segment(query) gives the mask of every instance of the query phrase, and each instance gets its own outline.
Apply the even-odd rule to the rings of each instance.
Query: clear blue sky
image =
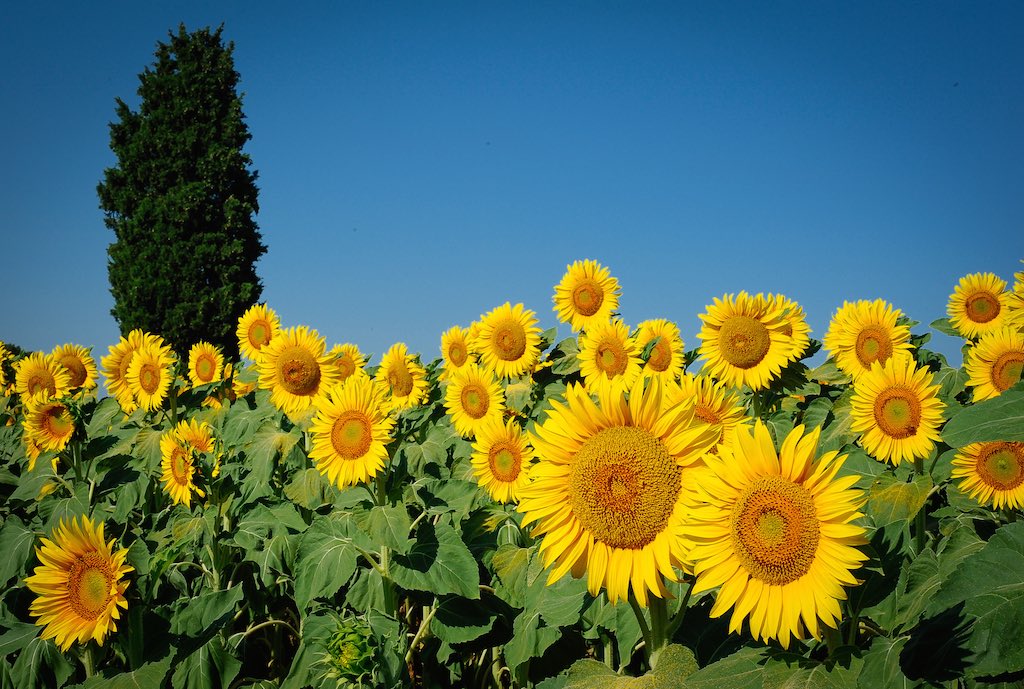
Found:
[[[741,290],[783,292],[803,305],[818,339],[842,300],[885,298],[924,325],[941,316],[960,276],[990,270],[1010,280],[1024,253],[1024,3],[942,3],[410,2],[274,3],[224,2],[13,3],[1,22],[0,266],[4,290],[0,340],[47,351],[65,341],[91,346],[97,361],[119,337],[107,283],[106,250],[114,235],[104,226],[94,187],[114,161],[107,142],[116,96],[137,107],[137,78],[170,29],[225,25],[224,36],[234,42],[260,195],[259,223],[268,252],[258,263],[266,300],[288,325],[311,325],[332,344],[350,341],[379,357],[391,343],[402,340],[429,360],[438,357],[440,333],[453,324],[464,325],[508,299],[536,310],[544,327],[554,326],[551,292],[570,261],[591,257],[608,266],[624,287],[620,311],[628,324],[663,316],[679,323],[688,348],[697,345],[698,315],[714,297]],[[960,360],[955,341],[936,334],[936,348]]]

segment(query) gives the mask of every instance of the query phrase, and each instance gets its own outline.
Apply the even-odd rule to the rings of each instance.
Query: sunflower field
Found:
[[[562,339],[525,305],[507,303],[440,335],[440,358],[429,361],[397,342],[376,363],[350,342],[332,347],[311,326],[284,326],[268,305],[256,304],[238,319],[241,361],[228,361],[206,342],[177,357],[157,334],[133,330],[101,355],[70,343],[45,353],[0,346],[0,688],[298,689],[313,687],[708,689],[925,687],[1005,689],[1024,686],[1024,274],[1011,284],[991,273],[964,276],[931,329],[963,339],[963,367],[928,349],[929,331],[883,299],[843,303],[820,341],[812,339],[802,306],[781,294],[726,294],[707,306],[696,345],[686,350],[677,323],[660,319],[627,326],[617,308],[621,287],[608,268],[589,260],[573,262],[553,290],[554,316],[574,334]]]

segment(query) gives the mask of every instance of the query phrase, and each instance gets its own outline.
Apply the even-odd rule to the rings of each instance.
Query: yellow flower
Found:
[[[49,356],[66,369],[69,374],[69,390],[83,390],[88,391],[97,387],[98,372],[95,362],[88,349],[80,345],[70,344],[66,344],[56,347]]]
[[[376,380],[387,390],[389,407],[393,411],[398,411],[416,406],[427,398],[427,383],[425,371],[408,352],[405,343],[395,343],[385,354],[376,374]]]
[[[502,503],[518,500],[521,492],[528,482],[530,466],[534,453],[517,422],[513,419],[509,419],[503,423],[500,416],[487,422],[478,429],[474,443],[471,463],[479,485],[485,489],[494,501]]]
[[[129,583],[121,578],[134,569],[125,564],[128,549],[114,550],[115,540],[105,541],[103,521],[96,524],[83,515],[80,522],[74,517],[66,525],[62,518],[50,539],[42,538],[42,547],[36,547],[36,554],[41,563],[26,580],[27,587],[37,595],[30,607],[30,615],[37,618],[36,624],[44,627],[41,635],[43,639],[53,638],[64,652],[75,642],[85,643],[92,639],[102,646],[108,633],[116,631],[116,622],[120,617],[120,608],[128,608],[124,594]]]
[[[978,341],[967,353],[964,367],[969,378],[968,385],[974,386],[973,398],[975,402],[996,397],[1021,380],[1024,367],[1024,335],[1009,326],[999,329],[990,331],[981,337]]]
[[[896,351],[910,352],[910,329],[905,325],[897,325],[902,312],[880,298],[872,302],[861,300],[853,303],[845,301],[833,317],[824,338],[824,346],[830,353],[839,369],[857,379],[869,372],[874,362],[885,363]]]
[[[441,335],[441,350],[443,365],[441,379],[446,380],[469,364],[474,362],[470,352],[469,337],[469,329],[453,326]]]
[[[47,451],[60,452],[66,447],[74,432],[75,428],[73,417],[65,404],[57,400],[32,402],[27,405],[25,423],[25,430],[37,451]]]
[[[694,414],[699,420],[715,428],[717,432],[716,445],[709,451],[717,453],[717,447],[724,443],[729,442],[737,430],[750,425],[751,419],[746,416],[743,404],[738,394],[732,392],[724,385],[704,375],[696,376],[684,373],[678,382],[666,383],[663,397],[665,406],[670,407],[680,403],[690,404],[694,406]]]
[[[148,411],[159,409],[167,397],[174,378],[173,368],[174,360],[173,354],[168,346],[158,346],[154,343],[144,345],[135,351],[128,368],[126,379],[133,396],[140,407]]]
[[[851,522],[863,515],[858,511],[863,500],[859,491],[852,489],[857,476],[835,477],[846,456],[831,451],[817,458],[820,428],[804,435],[804,426],[795,427],[783,442],[777,454],[765,424],[758,420],[753,429],[740,429],[731,443],[720,447],[718,456],[707,455],[705,468],[695,470],[686,502],[690,508],[684,529],[693,544],[689,554],[696,579],[692,592],[697,593],[719,588],[710,616],[719,617],[732,608],[730,631],[738,633],[748,618],[752,636],[765,642],[775,638],[787,649],[791,638],[822,637],[822,626],[836,628],[841,617],[839,602],[847,597],[843,587],[859,584],[851,573],[869,558],[855,547],[866,543],[865,529]]]
[[[260,387],[271,391],[271,403],[287,414],[299,414],[308,410],[323,398],[329,389],[338,383],[340,373],[325,352],[326,347],[324,339],[314,330],[301,326],[280,331],[261,351],[261,355],[258,361]]]
[[[135,329],[130,332],[127,337],[122,336],[118,343],[110,347],[108,355],[101,358],[101,364],[107,383],[107,390],[118,402],[125,414],[129,414],[139,406],[127,379],[130,366],[135,353],[139,349],[144,346],[154,346],[160,348],[164,346],[163,340],[158,336],[146,333],[140,329]]]
[[[209,342],[201,341],[190,347],[188,362],[188,376],[193,387],[196,387],[221,380],[223,371],[224,359],[219,349]]]
[[[684,345],[678,326],[674,323],[665,319],[645,320],[638,325],[635,340],[638,351],[642,352],[652,341],[657,340],[650,350],[648,360],[643,364],[642,374],[645,379],[660,378],[665,382],[677,380],[682,373],[684,364],[683,349]]]
[[[247,309],[239,318],[236,334],[241,355],[259,364],[265,347],[272,342],[281,331],[279,318],[275,312],[264,304],[256,304]]]
[[[974,443],[960,449],[952,462],[952,478],[957,480],[961,489],[981,504],[998,509],[1024,509],[1024,442],[994,442]]]
[[[539,461],[530,469],[531,482],[519,491],[524,526],[532,524],[533,536],[542,538],[540,549],[546,566],[552,568],[548,580],[550,584],[570,572],[576,577],[587,575],[588,589],[594,596],[604,587],[611,602],[627,599],[631,591],[638,602],[646,607],[649,593],[659,597],[667,595],[663,579],[678,580],[674,568],[682,565],[685,554],[681,537],[685,510],[680,498],[688,471],[715,442],[717,431],[697,421],[691,405],[681,404],[666,410],[662,403],[662,384],[656,379],[646,386],[639,378],[628,394],[607,394],[596,405],[581,384],[568,387],[565,404],[555,401],[544,422],[532,433],[532,443]]]
[[[345,343],[340,345],[336,345],[328,352],[328,356],[333,362],[334,367],[339,371],[339,383],[343,383],[359,370],[363,370],[366,363],[366,359],[355,344]]]
[[[992,273],[973,273],[961,278],[949,300],[947,311],[952,325],[965,339],[973,339],[1009,324],[1008,319],[1011,295],[1006,289],[1006,282]]]
[[[612,393],[619,394],[629,390],[640,376],[642,363],[636,341],[629,336],[629,328],[618,320],[613,322],[591,323],[586,331],[579,336],[579,350],[578,359],[585,386],[589,392],[596,394]]]
[[[16,387],[17,392],[26,400],[45,400],[66,395],[70,389],[70,375],[64,367],[52,357],[45,355],[41,352],[35,352],[14,363]]]
[[[537,320],[533,311],[524,309],[521,303],[514,306],[507,302],[482,317],[476,337],[471,341],[471,348],[480,353],[481,364],[494,371],[499,379],[518,377],[533,370],[540,356],[540,328],[536,326]]]
[[[573,331],[587,330],[591,325],[608,323],[618,306],[620,290],[618,281],[610,275],[609,269],[592,260],[583,260],[566,266],[566,272],[555,289],[554,298],[554,309],[560,321],[569,324]]]
[[[504,395],[492,372],[474,364],[469,364],[454,374],[447,386],[445,397],[445,408],[457,432],[465,439],[474,436],[479,427],[495,419],[500,420],[505,409]]]

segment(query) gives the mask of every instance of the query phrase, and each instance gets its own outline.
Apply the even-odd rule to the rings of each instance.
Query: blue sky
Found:
[[[246,148],[259,175],[260,226],[268,252],[258,263],[265,299],[288,325],[311,325],[331,344],[351,341],[378,358],[394,342],[403,341],[429,361],[439,355],[440,334],[509,300],[537,311],[543,328],[556,325],[551,296],[568,263],[590,257],[608,266],[624,287],[620,311],[628,325],[659,316],[678,322],[688,349],[698,344],[699,315],[714,297],[741,290],[782,292],[801,303],[819,340],[842,300],[885,298],[923,325],[941,316],[960,276],[988,270],[1010,280],[1024,255],[1024,10],[1020,3],[906,3],[412,2],[270,3],[224,2],[17,3],[5,9],[0,24],[4,142],[0,156],[0,239],[4,293],[0,340],[47,351],[66,341],[91,346],[97,361],[119,337],[107,283],[106,250],[114,235],[105,228],[94,188],[114,159],[107,134],[117,96],[137,107],[137,78],[169,30],[220,25],[233,42],[252,140]],[[959,361],[957,342],[936,334],[934,348]]]

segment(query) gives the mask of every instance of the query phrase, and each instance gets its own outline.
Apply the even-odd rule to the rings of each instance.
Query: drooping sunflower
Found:
[[[635,340],[638,351],[642,353],[651,342],[656,340],[642,369],[642,374],[645,379],[659,377],[665,382],[677,380],[682,373],[684,364],[683,349],[684,344],[677,325],[666,319],[653,319],[641,322],[638,326]]]
[[[965,339],[975,339],[982,335],[1007,325],[1011,298],[1011,293],[1006,290],[1006,282],[992,273],[972,273],[961,278],[949,300],[947,310],[951,324]]]
[[[540,328],[536,326],[537,320],[533,311],[525,309],[521,302],[513,306],[507,302],[492,310],[482,317],[477,335],[471,342],[471,348],[479,352],[482,365],[493,370],[499,379],[516,378],[533,370],[540,356]]]
[[[245,311],[239,319],[236,331],[240,351],[243,356],[256,363],[260,362],[264,350],[281,332],[280,321],[276,313],[270,308],[264,304],[255,304]]]
[[[428,388],[425,370],[408,351],[407,346],[401,342],[393,344],[384,356],[375,377],[380,384],[387,387],[387,404],[392,411],[398,411],[416,406],[426,399]]]
[[[446,390],[444,406],[457,432],[464,438],[473,437],[481,426],[495,419],[501,420],[505,407],[504,393],[491,371],[474,364],[468,364],[456,372],[449,381]]]
[[[503,422],[500,417],[490,421],[479,428],[474,442],[471,463],[478,482],[496,502],[505,503],[518,500],[522,490],[527,484],[534,452],[518,423],[511,418]]]
[[[190,348],[188,360],[188,377],[194,388],[221,380],[223,372],[224,358],[217,346],[205,341],[200,341]]]
[[[601,323],[592,322],[586,331],[579,336],[579,350],[578,359],[585,386],[589,392],[600,395],[606,393],[619,394],[631,389],[636,380],[640,378],[642,362],[636,340],[630,337],[628,327],[619,320]]]
[[[703,341],[698,351],[704,360],[706,372],[729,386],[738,387],[745,385],[756,391],[767,387],[790,360],[794,350],[794,339],[789,333],[793,327],[785,310],[741,291],[738,295],[727,294],[721,299],[715,298],[714,302],[700,318],[704,321],[698,337]]]
[[[190,509],[193,492],[200,498],[205,497],[205,493],[196,483],[195,448],[185,441],[180,432],[181,425],[187,422],[181,422],[175,427],[162,434],[160,442],[163,491],[171,497],[173,504],[183,504]]]
[[[73,517],[67,524],[62,518],[50,538],[42,538],[42,546],[35,549],[40,564],[26,580],[27,587],[37,595],[30,607],[30,615],[37,618],[36,624],[44,627],[40,637],[45,639],[53,638],[64,652],[75,642],[84,643],[93,639],[102,646],[108,633],[116,631],[116,622],[120,617],[119,607],[127,609],[125,593],[129,583],[121,579],[134,569],[125,563],[128,549],[114,550],[115,540],[105,541],[103,522],[94,523],[84,515],[80,521]]]
[[[57,346],[49,356],[56,361],[68,371],[70,378],[69,389],[89,391],[97,387],[98,372],[96,364],[88,349],[80,345],[72,344],[65,344]]]
[[[260,387],[271,391],[271,403],[287,414],[298,414],[309,410],[311,406],[323,399],[329,389],[339,382],[340,373],[326,354],[325,340],[316,331],[303,326],[280,330],[261,351],[258,363],[260,377],[259,381]]]
[[[952,478],[958,480],[961,490],[980,503],[998,509],[1024,509],[1024,442],[997,442],[972,443],[960,449],[952,461]]]
[[[122,336],[118,343],[110,347],[108,355],[101,358],[101,366],[107,382],[107,390],[118,402],[123,411],[128,414],[139,407],[127,379],[128,371],[136,351],[145,345],[161,347],[164,345],[162,338],[145,332],[140,329],[134,329],[126,337]]]
[[[340,488],[371,480],[382,470],[388,459],[386,446],[391,440],[395,421],[387,414],[387,407],[380,388],[366,375],[354,375],[348,381],[331,389],[324,400],[319,403],[311,427],[312,448],[309,454],[319,472]]]
[[[450,379],[452,375],[474,361],[470,351],[469,338],[469,329],[453,326],[442,334],[440,347],[442,356],[443,368],[441,379],[446,380]]]
[[[590,259],[567,265],[565,274],[556,286],[553,298],[555,311],[559,320],[570,325],[575,332],[587,329],[594,324],[602,324],[608,322],[618,307],[620,288],[617,279],[611,276],[609,269]]]
[[[75,428],[74,420],[70,411],[64,403],[58,400],[53,399],[30,402],[26,407],[25,430],[38,450],[60,452],[66,447],[74,432]]]
[[[683,529],[693,542],[689,555],[696,578],[693,593],[719,589],[709,616],[717,618],[732,608],[730,631],[739,633],[748,618],[751,634],[765,642],[776,638],[787,649],[791,638],[822,637],[822,627],[837,628],[841,615],[839,602],[847,597],[843,587],[859,584],[852,572],[869,558],[856,547],[867,543],[864,528],[850,522],[861,516],[862,493],[852,488],[857,476],[834,478],[846,457],[834,451],[817,456],[820,428],[805,434],[803,425],[792,429],[777,452],[767,429],[759,419],[753,429],[738,429],[732,442],[720,447],[718,456],[705,456],[706,467],[695,470],[686,499],[690,509]]]
[[[933,377],[926,367],[918,368],[912,356],[904,353],[896,353],[883,364],[875,361],[870,372],[855,381],[851,406],[852,430],[861,434],[860,444],[876,459],[894,464],[925,457],[930,453],[939,437],[938,428],[943,420],[944,403],[936,396],[940,386],[931,384]]]
[[[902,312],[883,300],[877,299],[873,301],[861,300],[852,303],[845,301],[833,317],[823,340],[824,347],[829,351],[839,369],[857,379],[869,372],[874,362],[884,363],[897,351],[910,352],[910,330],[908,326],[897,324]]]
[[[35,352],[14,363],[16,392],[25,400],[45,400],[66,395],[70,389],[70,374],[59,362],[52,357],[39,352]]]
[[[142,346],[134,352],[127,373],[126,380],[134,398],[141,408],[150,411],[160,408],[167,397],[174,378],[173,365],[175,360],[173,354],[168,346],[158,346],[155,342]]]
[[[991,331],[982,336],[967,354],[964,368],[969,376],[968,385],[974,386],[973,398],[975,402],[996,397],[1022,379],[1024,372],[1024,335],[1009,326]]]
[[[750,425],[751,419],[746,415],[745,408],[738,394],[732,392],[723,384],[705,375],[695,376],[685,373],[676,381],[666,383],[663,398],[664,406],[670,407],[680,403],[693,404],[694,414],[700,421],[708,424],[717,429],[718,435],[715,445],[709,452],[717,452],[717,447],[730,441],[737,430]]]
[[[666,410],[662,404],[662,384],[655,379],[646,386],[639,378],[628,394],[605,395],[597,405],[582,386],[574,383],[566,390],[566,404],[554,401],[546,419],[530,436],[539,461],[530,469],[531,482],[521,489],[518,510],[524,513],[523,526],[533,524],[533,535],[544,538],[540,546],[552,583],[570,571],[576,577],[587,574],[588,588],[594,596],[605,586],[610,601],[626,600],[631,591],[638,602],[646,607],[649,593],[659,597],[667,595],[663,578],[676,581],[675,569],[685,561],[682,536],[684,509],[681,499],[687,472],[716,441],[716,430],[697,421],[691,405],[680,404]]]
[[[328,354],[339,374],[339,383],[343,383],[359,370],[363,370],[366,363],[366,359],[359,349],[357,345],[348,343],[333,346]]]
[[[810,331],[803,308],[796,302],[781,294],[769,294],[765,296],[759,294],[754,298],[760,301],[765,312],[781,311],[786,324],[781,331],[789,337],[791,348],[788,361],[796,361],[800,359],[810,343]]]

